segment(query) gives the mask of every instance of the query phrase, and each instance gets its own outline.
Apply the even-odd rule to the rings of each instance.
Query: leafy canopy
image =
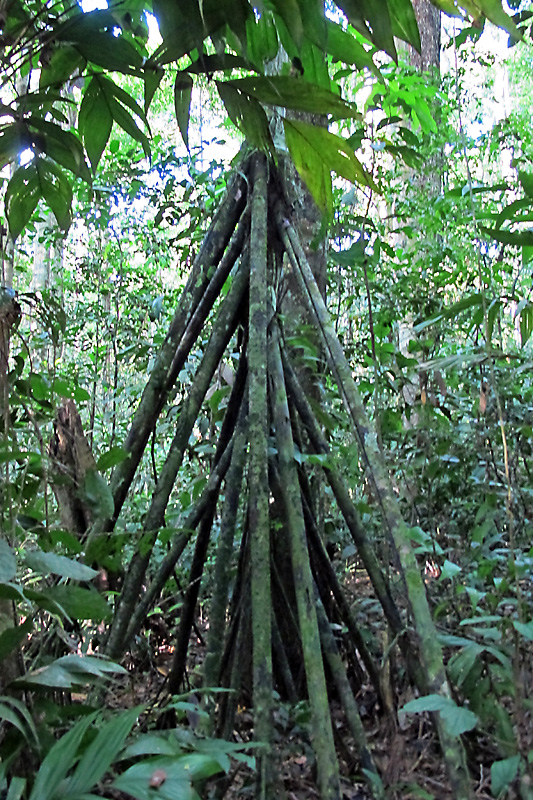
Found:
[[[115,123],[140,145],[147,157],[151,154],[147,112],[165,73],[173,74],[176,119],[187,146],[192,86],[196,75],[217,76],[215,84],[229,116],[251,145],[276,156],[269,125],[268,109],[278,108],[324,116],[330,121],[359,117],[354,104],[342,99],[339,84],[329,77],[328,63],[341,61],[353,70],[370,69],[379,73],[373,58],[378,49],[397,59],[396,38],[420,50],[420,38],[411,0],[388,0],[378,4],[365,0],[337,0],[325,15],[322,3],[303,0],[271,0],[254,4],[244,0],[127,0],[109,3],[108,9],[85,13],[77,3],[10,0],[4,7],[2,23],[2,97],[0,132],[0,167],[14,162],[17,166],[5,191],[5,211],[11,236],[14,240],[23,230],[41,199],[51,208],[61,229],[67,229],[71,221],[72,177],[91,182]],[[352,146],[337,135],[300,122],[285,121],[285,135],[290,154],[322,209],[331,212],[331,171],[374,189],[378,189],[355,156]],[[503,12],[500,0],[437,0],[436,4],[448,13],[469,15],[478,27],[486,17],[505,28],[515,40],[521,36],[517,23]],[[270,74],[281,44],[297,74]],[[116,73],[139,80],[143,99],[138,101],[117,83]],[[161,44],[151,53],[146,12],[156,15],[162,39]],[[72,124],[72,109],[77,110],[77,125]]]

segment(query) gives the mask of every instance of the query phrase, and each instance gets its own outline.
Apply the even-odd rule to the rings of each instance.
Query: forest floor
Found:
[[[431,724],[426,716],[402,715],[399,720],[392,714],[383,713],[376,703],[375,692],[369,687],[362,687],[356,696],[369,745],[391,800],[453,800]],[[279,765],[277,800],[318,800],[315,760],[306,727],[307,703],[296,709],[280,701],[275,714],[276,760]],[[129,677],[118,682],[108,700],[109,706],[121,708],[142,704],[152,707],[160,705],[166,701],[166,683],[173,657],[171,637],[165,624],[154,617],[150,636],[125,665],[129,668]],[[335,738],[341,771],[342,800],[367,800],[371,795],[360,770],[356,750],[341,709],[332,697],[332,715]],[[223,778],[224,794],[216,793],[217,799],[235,800],[253,796],[254,773],[240,762],[229,775]],[[190,642],[188,675],[191,702],[200,702],[194,691],[204,658],[208,621],[199,622]],[[253,712],[244,701],[238,708],[233,734],[234,741],[251,743],[253,736]],[[472,775],[477,774],[477,784],[474,788],[476,800],[490,800],[490,770],[474,763],[475,759],[471,759]],[[189,711],[180,722],[195,732],[199,721],[199,715]],[[394,706],[399,708],[412,698],[412,693],[403,696],[395,691]],[[206,798],[215,797],[214,785],[203,793]]]

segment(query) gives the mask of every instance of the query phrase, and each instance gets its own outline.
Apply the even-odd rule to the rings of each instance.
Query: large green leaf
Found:
[[[344,140],[321,127],[298,121],[284,119],[284,127],[287,144],[297,170],[308,187],[318,206],[331,218],[332,210],[331,187],[331,170],[353,182],[369,186],[375,191],[379,191],[372,178],[362,166],[349,146]]]
[[[327,51],[332,57],[334,61],[341,61],[347,64],[352,65],[360,69],[367,68],[375,72],[379,72],[374,64],[371,51],[366,50],[364,46],[352,35],[330,20],[327,20]]]
[[[19,167],[14,173],[7,186],[4,203],[11,237],[16,240],[30,219],[42,195],[42,190],[36,164],[34,159],[29,164]]]
[[[394,36],[408,43],[419,52],[421,48],[419,31],[414,11],[411,0],[387,0],[387,4],[389,11]]]
[[[54,800],[61,783],[75,763],[78,749],[87,730],[97,717],[95,713],[81,719],[63,736],[55,743],[46,756],[38,770],[29,800]]]
[[[85,503],[88,505],[94,517],[99,517],[103,518],[112,516],[114,511],[114,502],[112,493],[106,480],[97,470],[92,469],[87,472],[84,480],[83,485],[80,489],[80,494]]]
[[[91,178],[89,170],[85,161],[85,157],[82,145],[78,138],[72,133],[63,129],[59,125],[47,121],[35,116],[28,118],[28,125],[32,135],[33,148],[37,152],[43,152],[59,164],[69,170],[75,175],[89,182]]]
[[[147,64],[144,69],[144,108],[145,114],[147,113],[153,98],[165,74],[164,70],[160,67]]]
[[[155,776],[159,776],[162,780],[157,789],[157,796],[163,800],[192,800],[191,783],[197,780],[202,780],[222,771],[219,762],[208,755],[193,753],[179,757],[163,757],[145,760],[130,767],[113,782],[114,789],[124,792],[139,800],[153,800],[154,794],[153,783]]]
[[[30,600],[34,600],[37,604],[53,613],[64,612],[69,618],[79,620],[92,620],[98,622],[111,618],[111,609],[103,597],[96,590],[73,585],[58,585],[49,587],[40,593],[26,588],[26,595]]]
[[[503,796],[510,788],[517,775],[520,762],[520,755],[515,755],[508,758],[494,762],[491,767],[491,792],[493,797],[498,798]]]
[[[79,121],[79,127],[94,171],[110,136],[113,121],[117,122],[129,135],[141,144],[146,155],[150,154],[150,145],[147,137],[138,126],[133,117],[126,109],[129,109],[146,124],[146,115],[144,111],[131,96],[107,77],[98,72],[91,80],[87,88],[80,108]]]
[[[64,796],[68,798],[78,796],[89,792],[104,776],[116,758],[132,728],[144,708],[136,707],[115,715],[110,721],[99,727],[98,734],[84,753],[74,773],[64,788]]]
[[[60,228],[67,230],[70,225],[72,208],[72,188],[67,178],[55,163],[45,158],[37,157],[24,167],[19,167],[14,173],[6,189],[5,203],[6,213],[9,225],[9,230],[13,239],[17,238],[29,221],[40,199],[43,198],[52,210]]]
[[[9,163],[17,159],[23,150],[31,145],[31,138],[28,134],[27,129],[21,124],[17,122],[4,125],[0,130],[0,170]]]
[[[84,59],[106,69],[126,73],[139,74],[143,63],[143,56],[122,33],[117,33],[117,18],[112,12],[105,10],[96,10],[88,13],[76,13],[72,15],[56,30],[55,35],[57,41],[69,43],[75,48]]]
[[[360,118],[360,114],[355,105],[344,100],[338,95],[327,89],[314,85],[296,77],[287,76],[259,77],[249,77],[228,82],[232,87],[262,103],[320,115],[331,115],[335,118]]]
[[[383,50],[396,60],[397,56],[392,26],[388,5],[384,1],[378,4],[370,0],[337,0],[337,5],[343,10],[351,24],[379,48]]]
[[[436,694],[432,694],[411,701],[404,705],[399,711],[406,713],[439,712],[445,726],[451,736],[458,736],[474,728],[478,722],[478,718],[473,712],[466,708],[459,706],[451,699],[441,695]]]
[[[70,77],[84,66],[85,60],[81,54],[71,45],[65,44],[55,48],[52,52],[46,64],[43,65],[40,73],[39,84],[40,88],[53,87],[62,87]]]
[[[295,128],[299,133],[322,158],[329,170],[333,171],[353,183],[358,183],[369,187],[379,193],[379,189],[369,174],[357,159],[353,151],[344,139],[330,132],[326,128],[295,120],[286,120],[284,122],[285,128]]]
[[[110,135],[113,123],[113,117],[104,94],[101,89],[98,79],[94,77],[89,83],[84,94],[79,113],[78,124],[93,171],[95,172]]]
[[[0,718],[9,722],[21,732],[28,744],[35,752],[39,752],[40,745],[38,736],[34,721],[25,704],[16,698],[4,694],[1,699],[0,708]]]
[[[91,580],[97,576],[98,572],[86,565],[63,556],[50,552],[45,552],[41,550],[31,550],[26,552],[24,559],[27,566],[31,569],[46,575],[50,573],[58,575],[62,577],[82,581],[87,581]]]
[[[73,654],[57,659],[49,665],[27,673],[21,678],[16,681],[16,686],[23,687],[32,687],[51,688],[69,690],[80,686],[91,685],[117,674],[123,675],[126,671],[118,664],[91,656],[79,656]]]
[[[189,148],[188,132],[193,81],[191,76],[184,72],[177,72],[174,88],[174,98],[176,117],[179,129],[187,149]]]
[[[273,0],[273,5],[277,14],[279,14],[285,25],[287,30],[291,37],[297,50],[299,51],[303,41],[304,29],[302,17],[300,10],[299,5],[297,0]]]
[[[177,60],[194,49],[202,51],[202,42],[228,25],[240,41],[244,41],[246,21],[252,12],[251,6],[244,0],[183,0],[178,3],[173,0],[153,0],[153,10],[158,21],[163,40],[162,45],[156,50],[151,59],[152,63],[160,65]]]
[[[319,0],[298,0],[302,20],[304,28],[304,40],[302,43],[302,48],[304,47],[306,40],[315,44],[321,52],[321,60],[324,61],[323,55],[327,49],[327,44],[328,34],[324,12],[324,4]]]
[[[61,229],[66,231],[70,227],[72,216],[72,202],[73,196],[72,187],[67,177],[57,165],[48,159],[40,158],[36,158],[35,161],[41,194],[47,204],[53,212],[58,224]]]
[[[501,0],[476,0],[483,13],[492,23],[508,32],[511,37],[515,42],[522,39],[522,33],[517,27],[515,23],[503,9]]]
[[[275,25],[271,15],[265,10],[259,18],[251,17],[248,20],[246,26],[246,48],[247,58],[262,72],[266,63],[272,60],[276,55],[278,51],[278,39]]]
[[[498,229],[492,229],[480,226],[481,231],[487,236],[501,243],[517,246],[533,246],[533,230],[519,231],[513,231]]]
[[[225,82],[217,81],[216,84],[221,98],[232,121],[243,134],[251,145],[266,152],[273,154],[274,148],[265,111],[255,99],[239,89],[234,82]]]
[[[295,167],[307,186],[318,207],[331,219],[333,211],[332,202],[332,186],[330,169],[326,164],[322,155],[294,123],[284,119],[285,139]]]

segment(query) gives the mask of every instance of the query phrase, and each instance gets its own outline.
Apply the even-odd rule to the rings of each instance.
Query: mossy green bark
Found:
[[[383,457],[353,379],[350,367],[337,336],[300,242],[288,220],[278,211],[278,231],[302,288],[302,296],[320,333],[326,359],[352,424],[359,447],[360,457],[381,509],[383,518],[397,552],[406,584],[408,598],[412,614],[427,691],[452,697],[445,670],[442,651],[431,615],[423,582],[409,534],[409,530],[400,513]],[[463,745],[459,736],[451,736],[443,724],[440,715],[436,715],[435,721],[449,778],[456,800],[471,800],[471,785]]]
[[[267,353],[268,305],[267,260],[267,238],[268,184],[266,159],[257,153],[253,160],[252,177],[253,185],[250,248],[249,334],[248,357],[249,381],[249,439],[250,451],[248,472],[249,488],[249,509],[253,662],[254,739],[262,745],[258,752],[256,791],[256,800],[270,800],[273,796],[273,776],[272,753],[273,730],[272,715],[273,693],[271,616],[270,538],[269,521],[268,458]]]
[[[312,732],[313,748],[316,756],[319,788],[322,800],[338,800],[340,796],[340,782],[328,698],[315,604],[316,600],[306,538],[304,518],[297,472],[289,412],[278,338],[271,342],[269,355],[272,401],[281,489],[285,516],[290,538],[292,565],[297,604],[300,633],[303,651],[308,694],[312,716]]]
[[[220,669],[226,621],[231,565],[244,466],[246,458],[246,432],[241,424],[237,430],[231,464],[227,475],[224,505],[220,527],[214,573],[214,586],[210,604],[209,617],[210,622],[206,656],[204,663],[204,686],[212,688],[219,685],[220,677]]]

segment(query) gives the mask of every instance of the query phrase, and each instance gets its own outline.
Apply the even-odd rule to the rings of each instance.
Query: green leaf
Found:
[[[444,708],[439,712],[445,726],[450,736],[456,737],[475,728],[479,720],[475,713],[466,708],[458,706],[450,700],[450,704]]]
[[[123,759],[132,759],[140,756],[155,755],[159,756],[163,755],[174,756],[182,755],[182,750],[175,737],[164,736],[160,734],[152,733],[147,733],[136,737],[134,741],[126,748],[123,754]]]
[[[80,494],[83,500],[88,506],[94,516],[103,518],[112,516],[114,512],[114,502],[112,493],[108,484],[101,474],[96,470],[89,470],[86,475],[83,485],[80,489]]]
[[[286,142],[294,164],[298,172],[307,186],[319,209],[325,213],[330,220],[333,214],[331,173],[322,156],[309,142],[307,137],[303,135],[294,123],[284,119],[284,126]]]
[[[122,36],[115,36],[110,33],[96,33],[91,36],[88,42],[78,42],[77,49],[85,59],[107,70],[139,75],[143,62],[143,56]]]
[[[117,29],[117,18],[110,12],[106,10],[71,15],[55,32],[55,39],[72,45],[84,59],[112,71],[134,74],[138,74],[143,62],[143,56],[123,34],[116,35]]]
[[[514,41],[520,41],[522,38],[522,33],[517,27],[514,21],[503,11],[501,0],[476,0],[477,5],[481,8],[482,13],[494,24],[499,27],[508,32],[511,37]]]
[[[81,54],[71,45],[61,45],[54,48],[48,61],[42,68],[40,73],[39,84],[40,88],[45,88],[49,86],[62,87],[72,75],[85,65],[85,60]]]
[[[75,762],[78,749],[85,734],[89,727],[98,716],[94,713],[80,720],[64,735],[53,745],[43,761],[37,773],[29,800],[51,800],[55,798],[60,785]]]
[[[521,634],[525,638],[529,641],[533,641],[533,620],[528,623],[522,623],[518,621],[513,621],[513,626],[517,632]]]
[[[187,149],[189,149],[188,129],[189,125],[191,97],[192,93],[193,83],[191,76],[184,72],[178,72],[174,86],[174,98],[176,117],[180,132]]]
[[[473,729],[478,724],[478,718],[473,712],[466,708],[458,706],[452,699],[437,694],[436,693],[410,701],[399,710],[403,713],[439,712],[443,722],[448,731],[451,736],[458,736],[465,732]]]
[[[271,15],[265,10],[259,18],[251,17],[247,20],[246,27],[246,48],[247,58],[262,72],[266,63],[274,58],[278,51],[278,39],[274,22]]]
[[[0,583],[8,583],[16,574],[16,560],[15,555],[8,543],[4,538],[0,538]]]
[[[146,156],[149,157],[150,153],[150,146],[148,138],[140,129],[133,118],[118,101],[108,95],[107,100],[109,108],[115,122],[127,133],[134,139],[140,143]]]
[[[328,89],[311,84],[300,78],[291,76],[252,77],[252,76],[227,82],[232,87],[262,103],[320,115],[331,115],[335,118],[352,118],[359,119],[361,116],[355,105],[344,100],[338,95]]]
[[[1,661],[23,642],[33,630],[33,622],[29,616],[21,625],[16,625],[12,628],[6,628],[0,635],[0,661]]]
[[[338,24],[326,19],[327,31],[327,51],[331,54],[333,61],[340,61],[353,66],[360,70],[367,68],[375,72],[379,72],[376,67],[373,61],[371,52],[367,51],[361,43],[352,35],[343,30]]]
[[[416,18],[411,0],[387,0],[387,4],[391,20],[392,29],[394,36],[399,38],[408,43],[416,50],[420,53],[421,49],[420,36],[417,23]]]
[[[115,780],[112,785],[115,789],[126,793],[139,800],[153,800],[154,790],[149,785],[155,772],[164,773],[165,778],[157,790],[157,796],[165,800],[179,800],[191,797],[191,781],[204,779],[222,771],[218,762],[209,756],[198,753],[194,753],[178,757],[162,757],[143,761],[130,767]]]
[[[533,304],[528,303],[520,310],[520,325],[521,347],[523,348],[533,333]]]
[[[145,114],[147,114],[153,98],[165,74],[164,70],[159,67],[147,64],[144,69],[144,108]]]
[[[19,700],[8,695],[3,695],[1,699],[0,708],[0,718],[9,722],[21,732],[29,746],[37,753],[41,750],[38,736],[34,721],[25,704]]]
[[[99,681],[106,679],[116,674],[123,674],[127,672],[120,665],[91,656],[68,655],[56,660],[50,664],[37,670],[31,671],[15,682],[16,686],[29,688],[42,687],[68,690],[81,686],[94,684]]]
[[[248,70],[253,69],[252,65],[242,57],[233,55],[229,53],[216,53],[207,55],[202,52],[197,59],[185,69],[188,74],[206,74],[211,77],[214,72],[221,71],[230,71],[234,69],[244,69]]]
[[[82,581],[90,581],[98,575],[97,571],[81,563],[51,552],[45,552],[41,550],[34,550],[26,553],[25,558],[26,565],[31,569],[46,575],[49,573],[60,575],[62,577]]]
[[[515,221],[523,218],[517,212],[521,211],[522,209],[531,207],[531,202],[529,198],[522,198],[512,202],[503,208],[496,218],[496,224],[497,228],[500,228],[503,222],[507,220],[511,220]]]
[[[82,620],[92,620],[98,622],[110,618],[111,610],[104,598],[96,590],[72,585],[49,586],[43,593],[26,590],[27,597],[34,600],[44,608],[48,608],[53,613],[57,613],[58,607],[62,609],[71,619]]]
[[[525,193],[529,198],[533,199],[533,173],[522,171],[524,170],[519,170],[518,173],[520,183]]]
[[[273,5],[277,14],[281,17],[298,51],[300,50],[303,40],[304,30],[302,17],[297,0],[273,0]]]
[[[0,598],[4,598],[17,601],[18,602],[26,602],[28,598],[27,598],[25,593],[23,589],[20,585],[7,582],[4,583],[0,582]]]
[[[446,707],[450,701],[449,698],[436,694],[431,694],[426,696],[414,699],[405,704],[400,710],[405,713],[413,713],[432,712],[439,711]]]
[[[267,117],[264,110],[257,101],[236,87],[234,82],[221,82],[217,81],[216,84],[221,98],[232,121],[243,134],[251,145],[270,154],[274,155],[274,146],[271,136]]]
[[[72,188],[65,174],[50,159],[36,158],[35,162],[39,183],[43,198],[52,211],[60,228],[65,231],[70,227],[72,216],[72,201],[73,197]]]
[[[97,462],[97,469],[101,472],[111,468],[124,461],[129,457],[129,453],[120,446],[114,446],[100,456]]]
[[[352,25],[379,48],[388,53],[393,59],[397,61],[397,52],[395,46],[391,20],[388,7],[385,3],[376,4],[373,0],[340,0],[336,3],[344,12]]]
[[[79,113],[78,124],[81,135],[94,172],[95,172],[110,135],[113,123],[113,118],[104,94],[96,77],[93,77],[85,91]]]
[[[294,120],[284,120],[285,130],[289,127],[294,128],[322,158],[327,167],[332,171],[352,182],[368,186],[379,193],[379,189],[370,175],[359,162],[350,146],[340,137],[330,132],[325,128]]]
[[[520,755],[517,754],[508,758],[494,762],[491,767],[491,793],[495,798],[499,798],[509,789],[511,784],[517,776],[518,770],[520,763]]]
[[[20,800],[23,794],[26,787],[26,779],[24,778],[13,776],[10,781],[8,790],[6,796],[5,800]]]
[[[501,243],[516,246],[533,246],[533,230],[519,231],[513,231],[498,229],[490,229],[480,225],[480,230],[487,236]]]
[[[18,122],[3,125],[0,131],[0,170],[9,163],[15,161],[23,150],[31,145],[31,139],[27,134],[27,130]]]
[[[99,728],[98,734],[84,753],[74,773],[64,789],[67,797],[73,797],[89,792],[104,776],[116,758],[132,728],[142,711],[143,707],[135,707],[119,714]]]
[[[42,195],[35,159],[25,166],[19,167],[14,173],[7,186],[4,203],[11,237],[16,240],[29,221]]]
[[[441,581],[452,578],[462,571],[462,568],[458,565],[446,559],[443,565],[441,570],[441,574],[439,578]]]

